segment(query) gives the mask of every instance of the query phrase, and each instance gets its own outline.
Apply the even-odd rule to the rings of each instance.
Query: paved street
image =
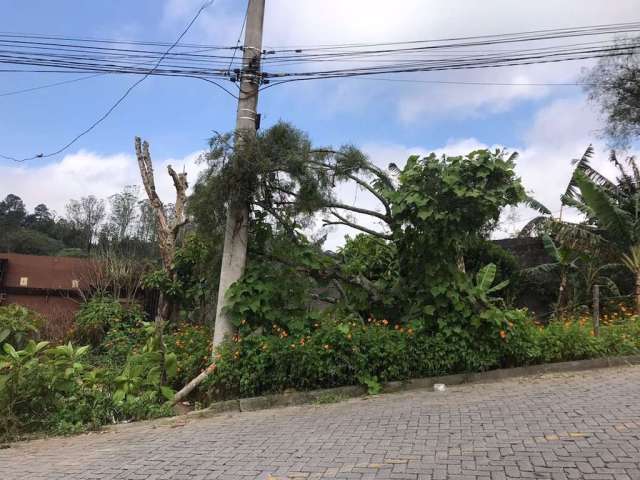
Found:
[[[22,443],[0,451],[0,479],[164,479],[171,480],[276,478],[397,479],[477,479],[496,480],[511,478],[590,479],[640,479],[640,367],[624,367],[569,374],[559,374],[453,387],[443,393],[418,391],[336,403],[230,415],[160,426],[135,425],[119,431]]]

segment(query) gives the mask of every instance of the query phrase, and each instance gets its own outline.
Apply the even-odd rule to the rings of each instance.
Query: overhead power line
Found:
[[[56,82],[29,88],[6,92],[0,93],[0,97],[12,96],[15,95],[39,90],[63,85],[77,82],[105,75],[106,74],[101,73],[97,73],[99,74],[90,75],[76,78],[64,81]]]
[[[52,152],[46,154],[42,153],[34,155],[30,157],[18,158],[0,154],[2,158],[19,162],[29,161],[38,158],[45,158],[57,155],[67,149],[82,137],[91,131],[102,122],[116,109],[119,104],[123,102],[130,92],[152,74],[166,56],[179,43],[199,17],[204,10],[213,4],[216,0],[208,0],[201,6],[183,31],[176,40],[157,61],[151,70],[131,85],[106,112],[95,121],[87,128],[82,131],[78,134],[70,141],[58,149]]]
[[[564,61],[627,53],[635,46],[616,44],[615,35],[640,33],[640,22],[599,26],[443,39],[367,44],[338,45],[292,50],[264,50],[261,63],[266,71],[265,78],[286,78],[323,77],[456,69],[465,68],[487,68],[505,65]],[[168,53],[156,47],[162,42],[115,41],[113,46],[106,40],[79,40],[72,37],[58,37],[10,34],[0,34],[0,63],[47,69],[52,72],[75,71],[85,73],[109,72],[114,73],[147,74],[149,70],[147,65],[164,57],[162,68],[154,68],[153,75],[174,75],[204,76],[211,79],[236,77],[233,70],[240,70],[241,59],[237,58],[238,44],[229,47],[209,45],[185,44]],[[294,65],[314,65],[316,70],[305,69],[297,71],[275,69],[289,68]],[[341,68],[320,70],[316,67],[328,62],[340,64]],[[587,42],[559,43],[577,38],[593,38]],[[508,45],[510,49],[496,49]],[[360,63],[366,66],[351,66]]]
[[[247,0],[247,5],[239,34],[237,39],[235,48],[234,49],[233,54],[228,66],[228,73],[230,76],[232,66],[236,56],[236,53],[240,48],[242,37],[246,24],[249,11],[249,3]]]
[[[616,39],[623,35],[639,35],[640,22],[623,23],[499,34],[394,42],[360,43],[309,46],[293,48],[267,49],[262,51],[260,80],[263,84],[261,90],[292,82],[349,78],[358,78],[389,82],[434,83],[461,85],[528,86],[578,86],[584,83],[546,83],[542,82],[520,83],[396,78],[391,75],[427,72],[468,70],[562,62],[628,55],[640,50],[640,38],[622,42]],[[138,84],[150,76],[193,78],[213,84],[235,98],[239,97],[220,84],[219,80],[231,80],[237,83],[242,77],[242,56],[236,53],[242,49],[238,42],[233,46],[179,43],[205,8],[216,0],[209,0],[200,8],[187,27],[175,42],[111,40],[81,37],[10,33],[0,33],[0,67],[0,72],[16,72],[86,74],[90,76],[1,94],[7,96],[69,83],[103,74],[133,75],[140,76],[108,110],[92,124],[59,149],[25,158],[0,155],[1,158],[22,161],[53,156],[64,151],[106,119]],[[247,14],[239,31],[241,38]]]
[[[349,78],[355,78],[360,80],[386,82],[410,83],[425,84],[465,85],[490,86],[538,86],[542,87],[553,86],[570,86],[574,87],[578,86],[599,85],[599,84],[580,82],[499,82],[477,81],[436,80],[405,79],[391,78],[383,78],[375,77],[371,78],[363,77],[346,77]]]

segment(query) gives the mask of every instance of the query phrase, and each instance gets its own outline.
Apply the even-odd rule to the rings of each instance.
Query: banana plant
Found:
[[[635,291],[636,313],[640,315],[640,174],[636,175],[637,169],[633,168],[633,182],[627,179],[614,191],[610,186],[606,188],[600,185],[579,170],[574,175],[574,180],[580,191],[580,197],[584,211],[589,212],[590,220],[598,225],[602,232],[603,237],[618,251],[622,264],[631,272],[635,280]]]
[[[509,280],[505,280],[494,285],[497,268],[495,264],[489,263],[478,271],[476,275],[475,280],[472,284],[471,291],[472,295],[481,302],[486,305],[490,305],[499,299],[490,295],[505,288],[509,284]]]
[[[557,245],[551,237],[545,233],[542,237],[543,244],[545,251],[552,261],[550,262],[526,269],[525,273],[531,275],[539,275],[543,273],[557,272],[559,279],[559,284],[555,310],[556,317],[561,316],[564,311],[568,298],[569,277],[572,272],[576,272],[579,268],[580,252],[565,245]]]
[[[596,226],[599,234],[606,243],[616,249],[622,264],[631,272],[635,280],[635,291],[636,313],[640,315],[640,169],[634,157],[629,157],[624,161],[620,161],[613,150],[608,160],[617,171],[616,180],[611,180],[591,166],[590,159],[594,151],[590,146],[581,159],[573,162],[576,166],[566,192],[562,197],[563,205],[574,207],[586,216],[588,224]]]

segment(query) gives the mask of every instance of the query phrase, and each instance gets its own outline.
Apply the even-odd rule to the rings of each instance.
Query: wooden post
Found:
[[[592,306],[593,314],[593,332],[595,336],[599,336],[599,329],[600,317],[599,306],[600,308],[599,302],[600,298],[599,297],[599,285],[593,285],[593,308]]]

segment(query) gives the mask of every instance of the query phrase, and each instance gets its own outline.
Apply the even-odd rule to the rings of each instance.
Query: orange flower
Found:
[[[386,326],[389,323],[388,320],[384,319],[382,320],[382,324]]]
[[[500,333],[500,337],[503,339],[505,339],[507,335],[507,333],[503,330],[501,330]]]

